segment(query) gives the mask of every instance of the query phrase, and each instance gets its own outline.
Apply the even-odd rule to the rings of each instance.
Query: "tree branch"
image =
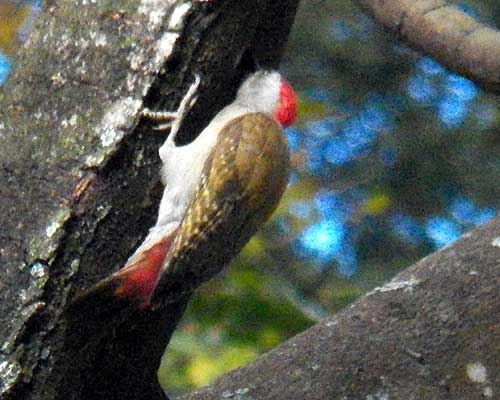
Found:
[[[195,393],[184,396],[181,400],[206,400],[226,398],[235,400],[254,399],[264,400],[313,399],[423,399],[430,400],[495,398],[500,390],[500,363],[498,353],[500,342],[500,292],[500,218],[478,229],[452,246],[425,258],[400,274],[383,287],[377,288],[337,315],[323,321],[260,358],[255,363],[227,374],[213,384]]]
[[[449,4],[446,0],[389,0],[385,1],[371,0],[356,0],[363,10],[374,17],[383,27],[400,39],[416,49],[434,58],[449,69],[470,79],[488,91],[495,93],[500,93],[500,31],[477,21],[470,16],[459,10],[457,6]]]
[[[0,313],[0,398],[5,399],[164,399],[158,387],[156,373],[162,353],[189,299],[183,298],[163,309],[153,312],[140,312],[121,307],[104,314],[95,309],[67,312],[67,306],[74,294],[90,286],[120,267],[155,219],[161,187],[158,181],[158,148],[165,138],[155,133],[137,116],[141,108],[174,109],[190,82],[195,71],[202,75],[203,81],[199,99],[180,135],[182,142],[192,139],[201,126],[232,96],[248,66],[244,59],[249,56],[277,64],[284,42],[282,37],[266,36],[264,27],[271,23],[276,25],[273,35],[288,34],[297,0],[279,2],[288,11],[277,17],[275,1],[263,0],[249,2],[217,1],[214,5],[191,2],[124,0],[109,2],[53,1],[47,2],[34,31],[19,57],[16,73],[0,95],[0,260],[2,265]],[[263,42],[271,43],[262,48],[257,45]]]

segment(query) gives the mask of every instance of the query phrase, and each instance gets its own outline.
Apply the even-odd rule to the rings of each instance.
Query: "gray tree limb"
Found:
[[[434,58],[449,69],[470,79],[488,91],[495,93],[500,93],[500,32],[492,27],[478,21],[463,12],[455,5],[449,4],[448,0],[355,0],[361,7],[394,36],[418,50]]]
[[[326,399],[351,400],[409,400],[473,400],[498,398],[500,391],[500,245],[500,217],[491,223],[478,229],[452,246],[430,255],[398,275],[389,283],[369,293],[345,310],[323,321],[260,358],[255,363],[227,374],[210,386],[183,397],[182,400],[238,399],[281,400],[322,400]]]
[[[67,312],[71,297],[120,267],[154,221],[161,189],[158,179],[159,159],[156,151],[165,138],[155,133],[137,116],[141,108],[174,109],[197,71],[203,78],[200,96],[180,136],[181,142],[190,140],[204,123],[229,100],[247,68],[247,54],[268,66],[275,66],[279,61],[298,1],[217,1],[212,5],[195,2],[136,0],[87,2],[55,0],[44,2],[44,10],[30,38],[18,58],[16,72],[0,95],[0,320],[0,399],[164,399],[157,383],[156,373],[162,353],[188,301],[186,297],[156,312],[140,312],[121,307],[103,314],[98,308]]]

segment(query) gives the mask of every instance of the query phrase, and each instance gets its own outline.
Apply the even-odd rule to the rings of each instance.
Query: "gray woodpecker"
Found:
[[[192,143],[180,146],[173,142],[187,108],[193,104],[193,96],[199,83],[198,77],[184,98],[177,113],[142,112],[147,119],[164,120],[177,116],[172,125],[171,133],[159,150],[162,166],[161,175],[165,188],[161,201],[157,221],[143,242],[128,260],[123,268],[97,285],[95,289],[111,291],[114,297],[125,297],[132,303],[141,308],[155,307],[163,303],[169,294],[190,292],[222,270],[240,251],[276,208],[289,180],[289,150],[283,128],[295,122],[297,110],[296,95],[291,86],[278,72],[260,70],[249,76],[240,87],[234,102],[222,109]]]

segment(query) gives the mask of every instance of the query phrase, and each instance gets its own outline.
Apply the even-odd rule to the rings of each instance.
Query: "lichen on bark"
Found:
[[[156,371],[163,351],[189,299],[183,299],[162,312],[146,314],[127,309],[103,316],[97,312],[70,316],[66,307],[76,292],[88,287],[121,266],[129,253],[153,223],[161,190],[158,177],[159,160],[157,150],[164,139],[137,117],[143,105],[155,109],[174,109],[190,82],[194,71],[204,74],[203,90],[180,136],[184,142],[192,139],[201,126],[229,99],[245,71],[239,64],[244,52],[254,52],[259,39],[259,24],[277,11],[273,2],[261,0],[253,2],[224,1],[215,6],[193,2],[134,0],[87,2],[47,1],[31,36],[18,56],[16,72],[0,94],[0,252],[3,274],[0,283],[0,335],[4,344],[0,350],[0,395],[4,398],[78,399],[96,396],[108,398],[163,398],[156,381]],[[290,1],[291,8],[273,21],[287,35],[297,1]],[[283,40],[272,41],[265,56],[276,63],[282,51]],[[133,362],[123,363],[123,353]]]

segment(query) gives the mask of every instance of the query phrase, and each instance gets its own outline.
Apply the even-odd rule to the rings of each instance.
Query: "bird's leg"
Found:
[[[173,141],[179,129],[181,124],[187,113],[196,101],[197,97],[195,96],[201,80],[199,75],[195,73],[195,79],[182,99],[178,109],[174,112],[168,111],[153,111],[145,107],[141,112],[141,116],[151,121],[158,123],[153,129],[160,131],[164,131],[170,129],[170,134],[167,140]]]

